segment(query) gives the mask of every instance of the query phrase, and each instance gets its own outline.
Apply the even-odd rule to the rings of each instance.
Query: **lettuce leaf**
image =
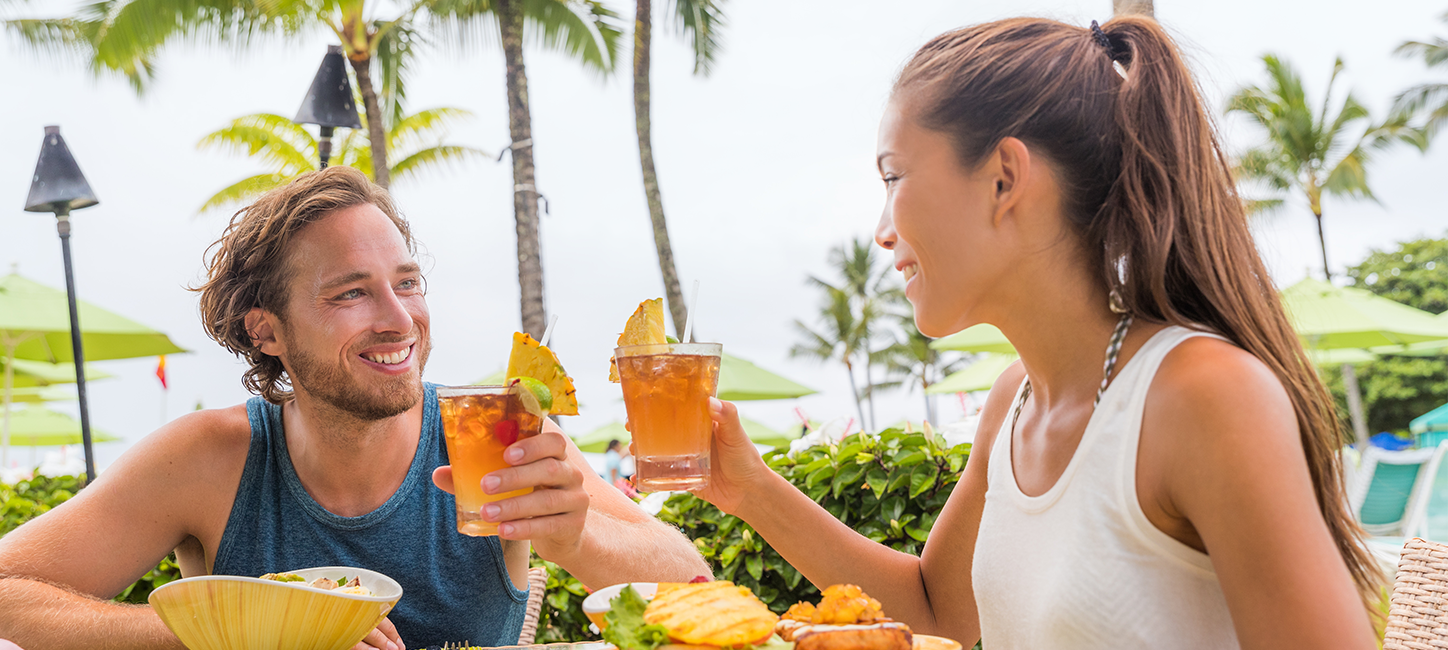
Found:
[[[626,587],[610,602],[611,610],[604,616],[608,626],[603,630],[603,639],[621,650],[655,650],[660,646],[670,642],[666,629],[660,625],[645,624],[643,616],[647,603],[631,585]]]

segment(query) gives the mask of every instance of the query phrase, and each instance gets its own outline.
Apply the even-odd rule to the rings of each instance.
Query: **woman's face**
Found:
[[[895,266],[906,279],[905,295],[914,305],[916,326],[926,336],[943,337],[989,318],[981,302],[1001,278],[1009,258],[996,215],[998,207],[997,192],[1000,168],[999,156],[989,156],[976,170],[963,169],[950,137],[915,124],[907,97],[897,97],[888,104],[879,130],[878,166],[887,191],[885,206],[876,233],[876,243],[894,253]]]

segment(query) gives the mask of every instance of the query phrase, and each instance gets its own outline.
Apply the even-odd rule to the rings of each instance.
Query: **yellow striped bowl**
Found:
[[[190,650],[349,650],[376,627],[402,596],[402,587],[394,580],[377,572],[351,567],[324,567],[290,571],[308,579],[359,576],[362,585],[373,591],[374,596],[343,594],[308,587],[303,583],[290,583],[235,576],[200,576],[167,583],[150,594],[149,603],[163,621]]]

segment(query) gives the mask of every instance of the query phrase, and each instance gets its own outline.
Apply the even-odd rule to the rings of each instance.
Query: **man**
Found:
[[[477,645],[512,645],[521,626],[530,546],[593,588],[624,581],[684,581],[710,572],[686,537],[649,516],[592,473],[574,445],[550,422],[539,436],[516,442],[504,454],[510,467],[484,477],[484,490],[495,494],[532,486],[534,492],[486,506],[482,518],[500,523],[500,537],[468,537],[456,533],[451,470],[447,467],[435,394],[420,378],[430,350],[428,311],[410,232],[385,193],[354,169],[337,167],[299,177],[238,213],[212,251],[199,305],[209,335],[250,363],[242,382],[260,396],[243,405],[185,415],[144,439],[77,497],[0,539],[0,635],[30,650],[58,647],[181,648],[180,643],[150,609],[106,602],[174,549],[184,575],[258,575],[312,566],[349,565],[377,570],[403,583],[405,595],[385,621],[356,649],[398,650],[468,640]]]

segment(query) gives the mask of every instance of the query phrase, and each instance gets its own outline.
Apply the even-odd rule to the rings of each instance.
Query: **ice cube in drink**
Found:
[[[503,459],[503,451],[515,441],[540,434],[542,415],[527,411],[518,391],[527,390],[521,386],[461,386],[436,389],[449,461],[453,472],[458,528],[460,533],[472,536],[498,535],[497,523],[481,520],[481,509],[485,504],[532,492],[530,488],[498,494],[485,494],[481,484],[483,477],[489,473],[509,467]]]
[[[684,344],[622,346],[614,351],[635,448],[636,484],[641,491],[686,490],[704,487],[708,482],[713,425],[708,401],[716,393],[722,344]]]

